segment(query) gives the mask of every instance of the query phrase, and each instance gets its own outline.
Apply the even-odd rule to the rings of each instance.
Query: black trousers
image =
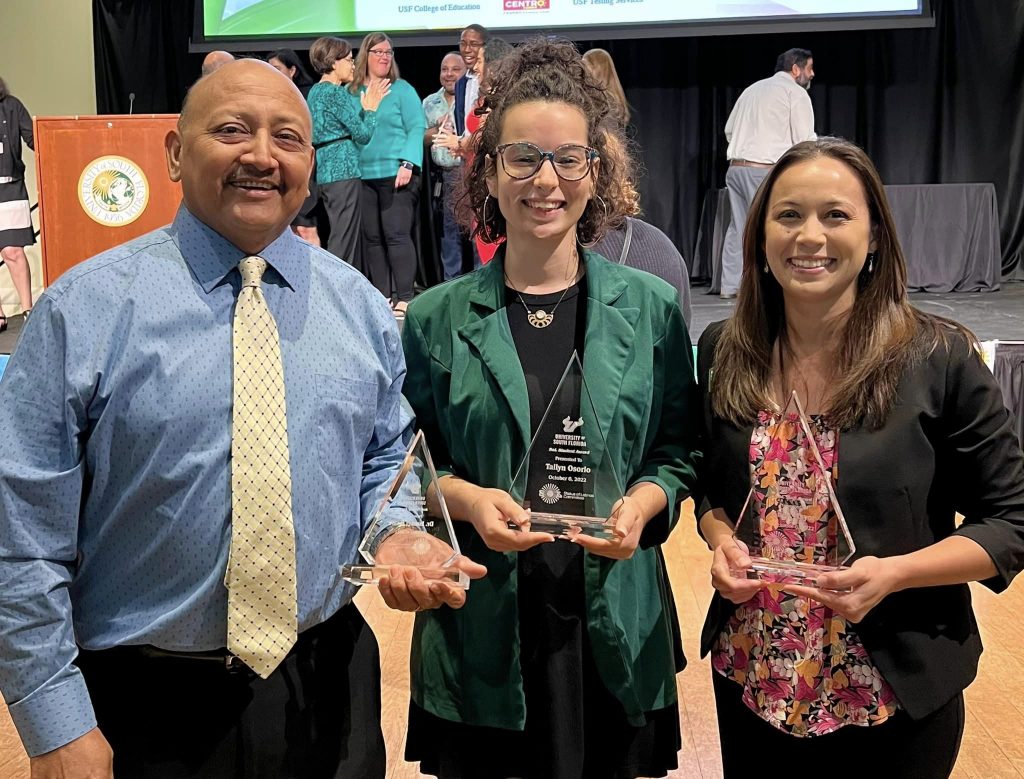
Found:
[[[308,183],[309,193],[298,213],[291,223],[291,227],[317,227],[316,215],[318,204],[320,200],[320,193],[319,186],[316,181],[315,170]]]
[[[361,220],[362,183],[360,179],[348,179],[321,185],[319,190],[327,213],[330,232],[326,247],[329,252],[362,271]]]
[[[362,180],[362,226],[364,267],[367,277],[386,298],[409,302],[414,297],[414,285],[417,268],[417,255],[412,233],[420,189],[419,176],[414,174],[408,185],[398,190],[394,190],[394,178]]]
[[[951,774],[958,754],[965,722],[964,702],[962,693],[933,713],[919,720],[914,720],[902,709],[883,724],[868,727],[847,726],[825,736],[798,738],[777,730],[750,711],[742,701],[742,686],[712,671],[724,772],[724,777],[777,776],[810,772],[821,774],[840,773],[844,776],[898,777],[902,779],[943,779]]]
[[[379,653],[374,635],[355,607],[349,604],[325,622],[302,633],[292,652],[266,681],[245,669],[232,671],[213,661],[148,656],[136,646],[80,653],[78,664],[86,679],[100,727],[114,752],[114,775],[120,779],[135,778],[236,777],[240,779],[295,777],[352,777],[384,779],[387,760],[381,728]]]

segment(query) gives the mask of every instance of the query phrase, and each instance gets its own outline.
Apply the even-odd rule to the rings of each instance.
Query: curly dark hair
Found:
[[[507,235],[505,219],[493,198],[488,203],[487,177],[494,171],[495,159],[493,154],[501,136],[505,112],[518,105],[538,101],[563,103],[578,108],[587,121],[589,144],[597,150],[600,159],[593,197],[577,225],[577,236],[582,244],[593,244],[608,230],[620,226],[626,217],[639,213],[638,196],[634,183],[634,165],[606,92],[589,74],[576,47],[567,40],[536,38],[517,46],[488,76],[489,88],[477,113],[487,118],[472,141],[473,159],[463,172],[462,191],[456,202],[456,213],[462,223],[486,240],[493,242]]]

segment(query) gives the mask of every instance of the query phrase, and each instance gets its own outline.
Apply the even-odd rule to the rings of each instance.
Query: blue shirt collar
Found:
[[[173,239],[188,266],[204,291],[208,293],[221,284],[238,265],[248,255],[192,214],[183,202],[179,208],[170,230]],[[274,241],[258,253],[286,284],[297,292],[303,292],[308,285],[308,263],[304,261],[298,238],[287,227]],[[183,245],[189,247],[190,251],[183,251]]]

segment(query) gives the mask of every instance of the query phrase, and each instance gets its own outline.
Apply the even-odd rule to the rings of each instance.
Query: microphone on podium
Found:
[[[135,98],[135,93],[130,91],[129,98],[129,115],[133,114],[133,105]]]

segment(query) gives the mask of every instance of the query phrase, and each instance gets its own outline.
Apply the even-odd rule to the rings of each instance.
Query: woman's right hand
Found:
[[[369,111],[376,111],[383,99],[390,93],[391,83],[387,78],[376,78],[371,80],[365,92],[362,93],[360,100],[363,109]]]
[[[555,542],[555,537],[548,533],[533,532],[529,530],[529,513],[521,506],[505,491],[492,488],[478,488],[479,491],[470,505],[467,518],[472,524],[488,548],[498,552],[523,551],[542,543]],[[509,528],[509,522],[516,525],[521,529],[515,530]]]
[[[714,549],[711,571],[712,585],[728,600],[736,604],[741,604],[751,599],[763,585],[760,581],[734,576],[732,572],[745,570],[750,567],[751,562],[746,545],[734,537],[726,536]]]

